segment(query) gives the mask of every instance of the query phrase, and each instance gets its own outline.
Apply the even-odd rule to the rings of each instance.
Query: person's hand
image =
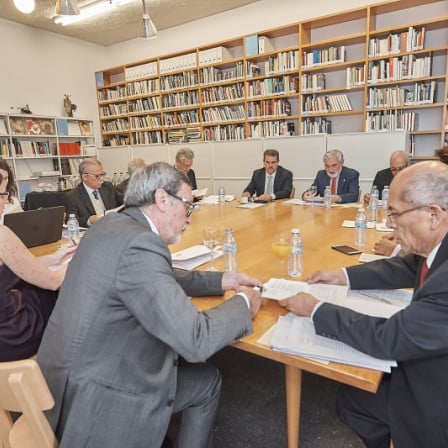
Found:
[[[97,215],[91,215],[89,218],[89,222],[91,225],[98,221],[103,216]]]
[[[261,304],[261,297],[260,290],[257,288],[252,288],[244,286],[243,286],[239,288],[238,292],[242,292],[245,293],[249,300],[249,307],[252,320],[253,319],[254,319],[258,312],[260,308]]]
[[[371,193],[366,193],[364,196],[364,203],[367,204],[370,202],[371,195],[369,194]]]
[[[394,250],[397,245],[395,238],[391,235],[386,235],[388,236],[385,236],[380,240],[375,243],[373,250],[377,255],[391,256]]]
[[[309,283],[321,283],[337,285],[346,285],[346,278],[344,273],[341,268],[337,270],[322,270],[315,272],[309,276],[306,280]]]
[[[307,293],[301,292],[286,299],[280,300],[279,304],[284,307],[289,311],[299,316],[310,317],[315,307],[319,302],[315,297]]]
[[[271,201],[272,199],[271,195],[266,193],[264,194],[259,195],[257,199],[264,201]]]
[[[250,192],[246,192],[248,191],[244,192],[243,192],[241,196],[244,197],[249,197],[251,196]]]
[[[77,248],[77,245],[71,244],[73,243],[69,243],[61,246],[53,253],[49,255],[41,257],[41,261],[42,260],[46,266],[52,266],[64,264],[67,260],[71,259],[73,255]]]
[[[247,286],[252,288],[262,283],[259,280],[253,277],[248,276],[247,274],[239,273],[235,273],[225,272],[222,277],[222,287],[223,291],[232,290],[238,291],[241,286]]]

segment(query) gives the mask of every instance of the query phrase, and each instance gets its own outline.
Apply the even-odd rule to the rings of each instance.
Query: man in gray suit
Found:
[[[130,180],[125,197],[126,208],[122,212],[109,214],[86,232],[72,261],[38,353],[38,359],[55,400],[55,407],[47,414],[60,442],[60,448],[84,448],[161,447],[172,413],[183,411],[177,447],[197,448],[210,446],[212,430],[220,393],[221,382],[219,371],[204,362],[210,355],[252,332],[252,321],[260,306],[260,294],[255,287],[257,280],[241,274],[196,271],[184,273],[173,272],[168,244],[178,243],[182,233],[191,222],[192,192],[189,181],[182,173],[162,161],[136,171]],[[224,290],[236,290],[237,294],[211,310],[199,312],[189,300],[189,296],[222,294]],[[179,355],[188,362],[179,365]]]
[[[395,448],[444,448],[448,447],[447,414],[448,392],[447,384],[448,356],[448,237],[448,167],[440,162],[421,162],[398,173],[392,181],[388,209],[388,226],[394,228],[394,235],[407,255],[382,260],[335,271],[320,271],[311,275],[308,281],[343,285],[348,284],[354,289],[379,289],[414,288],[412,300],[408,306],[388,319],[364,315],[340,306],[320,302],[309,294],[299,294],[280,303],[289,310],[299,315],[312,317],[317,334],[340,340],[367,354],[383,359],[396,359],[399,365],[383,377],[376,394],[345,386],[338,398],[338,411],[341,419],[356,431],[368,448],[388,448],[392,438]]]

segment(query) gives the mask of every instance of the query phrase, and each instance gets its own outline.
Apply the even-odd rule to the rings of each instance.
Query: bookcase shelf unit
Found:
[[[7,160],[13,170],[19,191],[19,198],[22,202],[28,192],[38,190],[55,190],[68,187],[67,183],[72,176],[78,176],[79,163],[82,158],[96,155],[95,139],[93,135],[93,122],[89,120],[69,117],[58,117],[50,116],[0,113],[0,135],[1,157]]]
[[[429,152],[447,143],[447,129],[448,15],[445,1],[437,0],[392,1],[313,19],[176,53],[96,72],[98,105],[103,146],[116,146],[204,141],[227,141],[280,136],[379,131],[408,130],[411,151]]]

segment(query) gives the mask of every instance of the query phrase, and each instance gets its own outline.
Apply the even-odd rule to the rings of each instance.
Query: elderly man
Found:
[[[293,187],[293,173],[279,165],[279,152],[274,149],[268,149],[264,151],[263,158],[264,168],[258,169],[254,171],[250,182],[243,192],[242,196],[248,197],[255,194],[259,200],[266,201],[271,201],[277,199],[289,198]]]
[[[146,164],[145,160],[141,158],[136,158],[131,160],[128,164],[127,173],[128,171],[128,177],[119,184],[115,186],[115,189],[123,196],[125,194],[129,180],[132,175],[136,170],[140,168],[145,168]]]
[[[318,172],[312,184],[317,189],[317,195],[323,197],[326,186],[330,186],[331,192],[331,201],[337,203],[348,203],[357,201],[359,193],[359,172],[353,169],[344,166],[344,157],[341,151],[334,149],[325,153],[323,160],[325,169]],[[309,190],[303,193],[302,198],[306,200],[311,194]]]
[[[375,395],[345,386],[338,398],[338,411],[341,419],[351,427],[370,448],[387,448],[392,438],[395,448],[444,448],[448,447],[447,416],[448,392],[446,374],[448,367],[448,230],[448,166],[438,162],[420,162],[397,174],[391,185],[388,213],[388,225],[394,229],[394,235],[407,255],[382,260],[335,271],[319,271],[310,276],[309,281],[343,285],[349,283],[353,289],[370,289],[414,288],[413,298],[409,306],[387,319],[364,315],[339,306],[320,302],[310,294],[301,294],[285,300],[281,304],[298,315],[311,316],[318,334],[340,340],[370,355],[384,359],[396,359],[399,367],[393,369],[391,374],[384,377]]]
[[[120,206],[123,202],[121,194],[114,188],[110,182],[105,182],[104,179],[106,174],[100,161],[93,158],[86,158],[79,164],[79,173],[82,182],[75,188],[65,195],[65,199],[66,215],[74,213],[82,227],[86,227],[90,226],[104,216],[106,210],[113,209]]]
[[[63,448],[121,448],[125,446],[135,448],[160,447],[172,413],[183,411],[178,447],[209,447],[220,394],[221,381],[219,372],[205,361],[212,353],[252,332],[251,318],[256,315],[260,306],[260,293],[255,287],[258,281],[243,274],[195,271],[184,273],[173,272],[168,245],[179,241],[182,233],[192,221],[192,191],[188,178],[168,164],[160,161],[137,171],[130,178],[125,197],[126,208],[121,212],[109,214],[86,232],[72,261],[38,353],[38,359],[57,405],[47,414]],[[236,290],[237,294],[211,310],[201,312],[189,301],[189,296],[222,294],[224,290]],[[194,364],[179,363],[179,356]]]
[[[396,174],[405,168],[410,165],[410,155],[408,152],[401,150],[397,150],[392,153],[390,157],[389,164],[389,168],[384,169],[377,172],[373,181],[373,185],[377,186],[379,193],[379,199],[382,199],[382,192],[385,186],[390,186],[391,183]],[[370,200],[370,193],[366,193],[364,196],[364,202],[368,203]]]
[[[175,168],[188,177],[190,181],[193,190],[197,190],[197,184],[194,170],[192,168],[194,157],[194,152],[190,148],[184,147],[178,150],[176,154],[175,163]]]

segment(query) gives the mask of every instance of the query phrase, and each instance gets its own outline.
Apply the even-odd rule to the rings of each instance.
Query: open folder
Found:
[[[196,245],[172,254],[172,264],[174,268],[186,270],[191,270],[203,264],[210,262],[211,258],[210,251],[206,246],[202,245]],[[220,250],[215,250],[215,259],[223,255],[223,252]]]

